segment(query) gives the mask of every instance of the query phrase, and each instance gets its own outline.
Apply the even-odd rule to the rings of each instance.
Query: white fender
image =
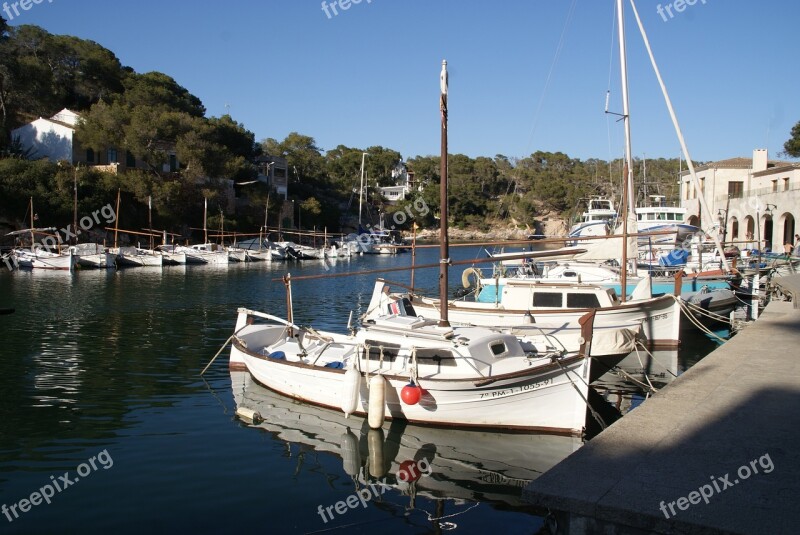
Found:
[[[370,379],[369,390],[368,419],[369,426],[374,429],[381,428],[385,415],[385,399],[386,381],[382,375],[375,375]]]
[[[346,417],[355,412],[358,407],[359,391],[361,375],[355,367],[352,360],[344,376],[341,395],[341,407]]]

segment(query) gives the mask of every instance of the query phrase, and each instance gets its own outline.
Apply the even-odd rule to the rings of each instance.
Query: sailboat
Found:
[[[292,323],[291,278],[287,274],[287,319],[240,307],[232,339],[229,366],[234,371],[248,371],[255,381],[282,395],[325,407],[339,408],[346,414],[367,415],[370,427],[379,428],[385,419],[400,419],[423,424],[556,432],[575,435],[581,434],[585,424],[587,395],[591,369],[590,350],[592,330],[591,315],[582,320],[583,342],[578,352],[566,352],[538,345],[531,339],[483,327],[454,327],[449,324],[446,299],[438,319],[428,319],[390,309],[360,329],[344,334],[320,331]],[[440,291],[446,293],[449,250],[447,235],[447,61],[442,63],[440,104],[442,127],[442,195]]]
[[[177,252],[186,254],[187,263],[202,263],[216,265],[228,265],[230,260],[228,251],[221,247],[208,241],[207,220],[207,199],[204,199],[204,216],[203,220],[204,244],[196,244],[189,247],[185,246],[179,246],[174,249]]]
[[[417,314],[427,318],[434,318],[440,309],[449,308],[455,321],[476,325],[514,325],[553,320],[574,322],[589,310],[595,310],[599,324],[621,320],[642,322],[648,341],[652,347],[673,348],[680,345],[680,330],[681,308],[677,298],[669,295],[653,298],[650,278],[641,279],[633,292],[631,300],[627,300],[628,286],[628,260],[636,260],[638,242],[630,233],[636,233],[637,223],[633,210],[634,202],[632,183],[632,160],[625,32],[622,0],[617,0],[617,11],[622,99],[623,108],[621,116],[624,124],[625,144],[624,187],[621,221],[615,237],[590,245],[588,250],[576,256],[587,260],[601,254],[606,258],[611,258],[602,249],[612,242],[621,243],[620,291],[618,295],[613,289],[597,285],[545,282],[529,278],[504,280],[502,287],[499,281],[492,287],[483,289],[475,301],[459,301],[448,303],[447,295],[440,292],[439,299],[422,297],[410,293],[392,295],[395,304],[407,299]],[[369,321],[382,312],[372,304],[365,318]],[[682,147],[686,150],[681,136]]]
[[[117,256],[116,262],[118,267],[162,267],[164,264],[164,258],[162,252],[151,249],[143,249],[137,246],[118,246],[119,218],[120,197],[121,193],[118,189],[116,208],[117,217],[115,221],[114,234],[114,248],[110,251]],[[141,235],[142,233],[134,231],[122,231],[131,234]],[[152,243],[152,234],[146,234],[150,239]]]
[[[51,237],[53,232],[57,232],[57,228],[34,228],[36,218],[33,207],[33,200],[31,196],[29,205],[30,215],[30,229],[12,232],[6,236],[13,236],[29,234],[31,243],[30,249],[17,248],[13,249],[14,263],[21,268],[73,271],[79,260],[74,247],[69,247],[63,252],[59,243],[58,252],[54,252],[39,244],[35,243],[35,234],[43,234]]]

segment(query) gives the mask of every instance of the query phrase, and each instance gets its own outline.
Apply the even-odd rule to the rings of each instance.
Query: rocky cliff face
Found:
[[[451,241],[482,241],[505,240],[524,240],[533,235],[542,235],[546,237],[565,237],[568,232],[567,222],[556,214],[546,216],[532,226],[515,224],[494,225],[487,231],[475,229],[466,229],[450,228],[448,232]],[[439,229],[426,229],[417,233],[417,239],[421,241],[438,241],[439,235]],[[410,238],[410,233],[403,233]]]

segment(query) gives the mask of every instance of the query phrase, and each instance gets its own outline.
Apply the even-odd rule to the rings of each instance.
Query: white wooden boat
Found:
[[[567,353],[524,345],[514,335],[477,327],[438,327],[435,320],[398,315],[383,315],[353,335],[321,333],[309,328],[299,327],[279,318],[247,309],[239,309],[229,367],[234,370],[248,370],[256,381],[281,394],[325,407],[340,408],[346,399],[355,402],[344,411],[360,415],[381,412],[381,418],[399,418],[415,423],[452,426],[481,427],[580,434],[584,428],[591,360],[581,353]],[[412,380],[425,392],[417,404],[402,402],[403,390]],[[372,391],[385,390],[381,401]],[[270,320],[264,324],[253,323],[258,318]]]
[[[56,253],[48,251],[42,248],[34,247],[33,250],[23,249],[15,249],[14,254],[16,259],[16,263],[20,268],[27,269],[37,269],[73,271],[78,263],[78,257],[75,253],[74,247],[70,247],[65,251],[61,253]]]
[[[116,262],[119,267],[162,267],[164,263],[163,255],[158,251],[149,250],[128,246],[110,250],[111,254],[116,254]]]
[[[86,243],[76,245],[79,265],[83,268],[87,268],[106,269],[115,267],[116,255],[109,252],[108,248],[95,243]]]
[[[187,253],[177,250],[177,246],[169,244],[166,244],[156,247],[156,250],[161,252],[164,258],[163,261],[165,265],[184,265],[188,263]]]
[[[215,244],[209,243],[197,244],[187,248],[182,246],[179,251],[187,254],[187,262],[191,256],[193,263],[204,263],[216,265],[228,265],[230,261],[228,252]]]
[[[680,343],[680,306],[672,295],[629,300],[622,304],[613,289],[591,284],[543,283],[528,279],[507,279],[505,284],[483,289],[475,301],[454,300],[449,302],[448,309],[450,319],[458,323],[482,326],[509,326],[557,322],[575,324],[583,315],[592,310],[597,310],[595,325],[619,325],[623,323],[641,323],[649,347],[668,348],[678,347]],[[416,314],[428,318],[435,318],[439,313],[440,299],[401,293],[390,296],[395,301],[408,298]],[[384,312],[380,301],[389,288],[376,286],[370,305],[363,319],[368,320]],[[379,280],[379,284],[387,284]]]

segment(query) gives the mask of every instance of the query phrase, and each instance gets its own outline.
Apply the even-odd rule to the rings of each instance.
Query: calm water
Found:
[[[453,530],[463,533],[484,533],[500,525],[508,533],[533,533],[540,529],[544,520],[520,501],[521,487],[581,445],[579,441],[567,438],[435,430],[386,424],[381,434],[369,433],[359,420],[285,401],[228,372],[225,351],[203,379],[198,374],[231,333],[238,306],[285,315],[284,284],[272,280],[289,271],[296,276],[409,265],[410,255],[357,258],[334,263],[232,265],[228,268],[199,267],[65,273],[0,273],[0,307],[14,307],[17,313],[0,317],[0,504],[7,507],[0,516],[0,533],[184,532],[215,533],[245,528],[278,533],[329,531],[347,532],[426,533]],[[350,309],[358,314],[368,302],[376,275],[301,282],[293,284],[295,322],[344,332]],[[685,354],[662,357],[677,374],[714,346],[701,339]],[[323,521],[319,511],[359,491],[369,496],[365,502]],[[271,416],[260,426],[249,426],[233,417],[237,401]],[[413,484],[401,481],[399,468],[424,459],[431,473]],[[612,380],[602,394],[619,408],[640,402],[636,397],[621,401],[627,385]],[[438,277],[434,269],[417,273],[417,286],[433,288]],[[478,249],[464,248],[453,250],[453,259],[476,257]],[[417,263],[436,262],[437,250],[420,251]],[[41,500],[34,492],[54,494],[36,506],[18,502],[23,499]],[[387,273],[386,278],[408,283],[408,273]],[[450,275],[454,287],[459,282],[460,269]]]

